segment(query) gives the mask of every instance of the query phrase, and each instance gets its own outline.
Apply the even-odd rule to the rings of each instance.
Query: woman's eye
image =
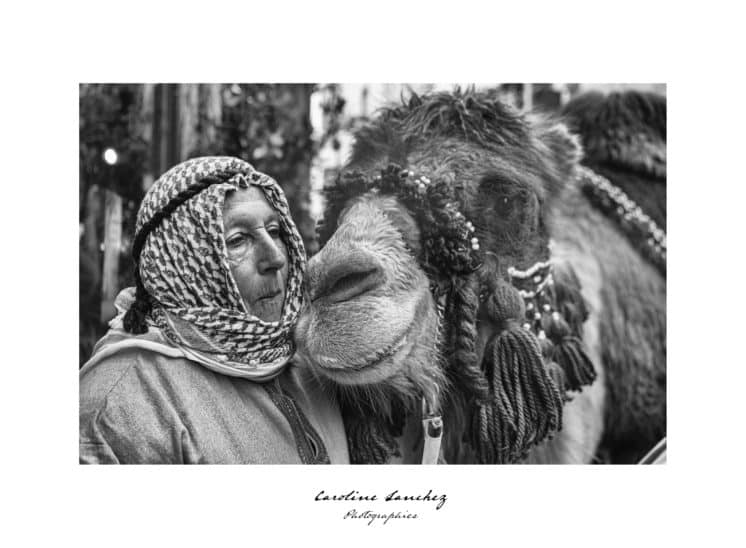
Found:
[[[266,228],[269,235],[273,238],[278,238],[280,235],[280,230],[279,226],[275,225],[272,225]]]
[[[239,234],[232,236],[227,239],[226,243],[228,247],[234,248],[243,244],[246,239],[246,235],[242,234]]]

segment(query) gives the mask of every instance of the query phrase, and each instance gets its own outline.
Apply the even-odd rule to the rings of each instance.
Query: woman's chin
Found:
[[[271,298],[260,299],[256,301],[248,307],[251,314],[265,322],[276,322],[280,320],[282,315],[282,309],[284,297],[281,293],[276,296]]]

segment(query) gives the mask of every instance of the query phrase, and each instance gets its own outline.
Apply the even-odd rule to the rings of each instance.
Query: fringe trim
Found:
[[[485,352],[485,368],[488,375],[492,400],[489,404],[479,406],[473,417],[472,431],[479,462],[483,464],[505,464],[514,463],[524,458],[531,447],[543,441],[561,429],[563,397],[544,365],[539,344],[535,336],[517,326],[511,326],[491,340]]]

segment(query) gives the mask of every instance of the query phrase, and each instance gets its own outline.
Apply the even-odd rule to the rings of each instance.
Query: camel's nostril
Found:
[[[345,275],[337,280],[329,290],[327,294],[328,298],[333,302],[340,302],[352,299],[354,297],[369,291],[373,289],[379,285],[382,278],[378,269],[365,272],[356,272]]]
[[[374,289],[382,284],[384,280],[384,274],[382,269],[374,259],[357,256],[331,267],[318,282],[315,292],[312,288],[312,299],[315,300],[322,297],[330,302],[344,302]]]

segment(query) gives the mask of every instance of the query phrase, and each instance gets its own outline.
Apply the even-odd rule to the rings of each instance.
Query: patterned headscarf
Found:
[[[197,188],[208,178],[217,180],[179,205],[149,232],[139,255],[139,274],[142,286],[150,297],[151,309],[147,317],[148,323],[160,329],[165,337],[188,357],[224,374],[264,380],[278,374],[294,352],[291,334],[302,304],[302,287],[306,256],[302,240],[291,217],[283,191],[271,177],[257,171],[247,162],[232,157],[204,157],[186,161],[172,168],[158,179],[144,197],[137,217],[136,234],[140,233],[159,212],[168,211],[176,196]],[[289,264],[281,319],[276,322],[266,322],[253,315],[247,310],[229,266],[225,241],[222,211],[226,192],[254,185],[261,189],[270,205],[278,212],[281,236],[287,248]]]

